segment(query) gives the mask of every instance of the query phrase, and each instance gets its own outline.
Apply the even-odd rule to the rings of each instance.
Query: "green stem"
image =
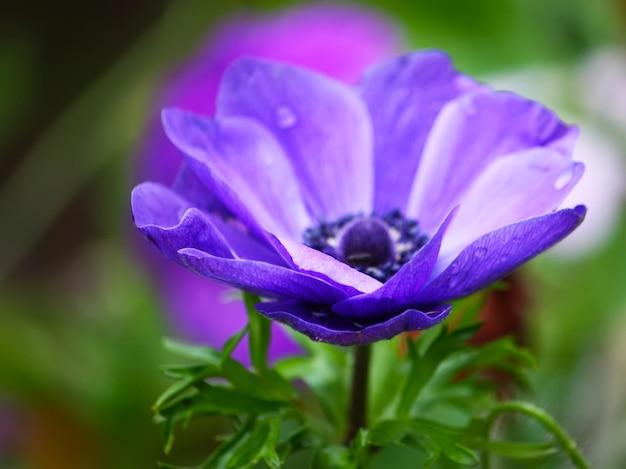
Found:
[[[369,344],[367,345],[360,345],[355,348],[355,353],[351,392],[351,398],[348,419],[348,428],[344,442],[346,446],[350,445],[361,427],[365,429],[367,416],[366,414],[367,406],[367,390],[371,349]]]
[[[563,430],[555,419],[541,409],[529,403],[518,401],[509,401],[497,405],[493,408],[488,416],[487,421],[486,439],[488,439],[492,428],[495,422],[501,414],[512,412],[518,412],[529,416],[538,422],[552,434],[560,446],[565,450],[574,466],[580,469],[591,469],[591,467],[586,461],[578,449],[575,441]],[[489,456],[489,451],[483,452],[483,464],[485,469],[489,469],[490,465]]]

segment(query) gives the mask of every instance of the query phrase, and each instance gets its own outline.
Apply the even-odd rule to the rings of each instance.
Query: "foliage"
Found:
[[[258,298],[246,294],[249,325],[229,340],[222,351],[167,341],[166,346],[169,351],[190,360],[192,364],[165,366],[162,371],[175,381],[158,399],[154,408],[162,427],[166,454],[172,446],[175,426],[203,415],[223,415],[231,419],[232,431],[198,468],[223,468],[282,467],[293,454],[306,451],[312,468],[365,468],[384,447],[401,445],[416,449],[427,468],[487,465],[491,454],[531,464],[544,460],[564,448],[578,467],[586,467],[568,438],[548,416],[529,404],[498,399],[498,392],[507,392],[506,384],[523,389],[529,388],[528,370],[536,366],[533,357],[507,337],[478,347],[467,343],[481,326],[474,321],[482,305],[481,296],[475,296],[457,303],[453,320],[414,336],[406,335],[374,344],[368,395],[368,428],[362,428],[348,446],[343,444],[347,428],[350,371],[352,364],[350,350],[299,338],[308,355],[285,359],[272,368],[267,364],[267,351],[270,337],[268,321],[253,310]],[[500,413],[521,412],[539,421],[555,436],[555,442],[520,442],[497,439],[492,436],[492,429]],[[232,351],[247,334],[253,366],[249,368],[231,358]],[[168,464],[160,464],[164,468],[176,468]]]

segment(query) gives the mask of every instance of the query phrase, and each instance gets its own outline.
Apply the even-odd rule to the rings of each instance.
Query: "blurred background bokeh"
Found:
[[[153,117],[160,86],[172,70],[232,14],[268,15],[300,4],[295,2],[262,0],[219,2],[200,0],[112,0],[95,2],[26,0],[4,4],[0,18],[0,468],[148,468],[163,459],[182,464],[198,462],[206,452],[205,428],[190,429],[167,457],[162,453],[159,429],[152,421],[150,406],[167,384],[157,367],[170,360],[161,347],[161,337],[176,335],[146,263],[141,262],[129,209],[129,191],[136,180],[137,162],[147,126]],[[384,16],[395,25],[406,49],[441,48],[450,54],[459,68],[498,88],[510,89],[548,104],[568,121],[580,125],[582,138],[576,156],[587,164],[587,174],[568,204],[587,203],[591,212],[579,234],[518,272],[523,292],[499,300],[489,318],[498,329],[498,314],[537,355],[540,365],[533,376],[536,388],[535,401],[557,417],[574,436],[596,468],[626,468],[626,154],[626,3],[621,0],[453,0],[427,1],[373,0],[358,3]],[[565,467],[562,459],[547,460],[543,467]]]

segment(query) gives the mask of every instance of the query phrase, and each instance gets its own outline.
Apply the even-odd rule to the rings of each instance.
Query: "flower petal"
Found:
[[[319,304],[330,304],[348,297],[349,293],[317,277],[283,267],[262,262],[238,259],[229,259],[217,257],[197,249],[180,249],[179,255],[183,264],[191,270],[201,275],[259,295],[274,298],[286,297]]]
[[[131,196],[132,209],[135,223],[139,229],[164,255],[173,260],[178,261],[177,251],[182,248],[193,247],[221,257],[233,257],[231,250],[223,235],[215,227],[205,213],[193,207],[170,189],[160,184],[154,183],[143,183],[134,189]]]
[[[569,155],[578,130],[562,123],[556,115],[539,104],[507,92],[492,93],[477,93],[467,94],[447,104],[438,116],[429,135],[411,193],[407,211],[408,215],[418,219],[426,232],[432,232],[437,228],[450,209],[459,203],[463,194],[481,172],[498,157],[519,151],[536,147],[549,147]]]
[[[388,315],[408,307],[415,306],[412,301],[429,277],[436,264],[442,240],[448,226],[456,214],[456,209],[450,213],[433,238],[415,254],[413,258],[392,277],[378,289],[369,294],[352,297],[342,301],[332,306],[332,310],[336,313],[350,318],[361,318],[375,316]]]
[[[405,211],[407,198],[413,183],[425,143],[434,121],[442,106],[462,93],[480,87],[477,83],[456,71],[447,55],[434,51],[408,54],[389,60],[367,71],[358,87],[361,94],[368,107],[374,129],[375,187],[375,211],[382,212],[397,209]]]
[[[196,207],[201,209],[208,213],[217,214],[226,218],[232,216],[228,210],[209,190],[205,184],[199,179],[191,168],[187,164],[183,163],[178,172],[172,185],[172,190],[191,203]],[[180,160],[180,152],[178,154]]]
[[[452,258],[473,241],[485,234],[518,221],[554,211],[559,207],[566,196],[582,176],[585,166],[581,163],[572,162],[570,157],[548,148],[536,148],[496,159],[479,175],[463,197],[458,214],[445,236],[442,248],[442,256]]]
[[[315,275],[321,274],[333,281],[345,286],[353,287],[353,294],[366,293],[372,292],[382,286],[381,282],[373,278],[326,254],[311,248],[303,244],[293,242],[284,239],[278,241],[283,246],[297,268]]]
[[[314,340],[343,346],[360,345],[391,338],[403,332],[427,329],[437,324],[446,318],[452,308],[448,305],[441,305],[427,312],[411,309],[406,310],[395,316],[375,319],[365,319],[355,322],[345,317],[337,315],[326,309],[313,306],[301,302],[288,300],[284,301],[259,303],[255,306],[263,314],[269,318],[287,325]]]
[[[420,304],[430,304],[462,297],[487,286],[502,277],[533,257],[557,243],[574,230],[583,220],[587,209],[583,206],[578,206],[572,209],[565,209],[549,214],[525,220],[486,234],[464,249],[457,258],[419,292],[415,300]]]
[[[226,206],[244,222],[249,221],[251,230],[256,224],[251,219],[253,213],[255,221],[270,232],[299,239],[303,231],[312,224],[304,206],[293,170],[282,150],[270,133],[252,120],[240,118],[231,118],[211,120],[178,110],[168,109],[163,114],[164,126],[170,140],[183,152],[188,164],[198,177]],[[223,186],[227,186],[229,190],[224,190]]]
[[[333,219],[348,213],[369,213],[372,207],[373,191],[372,138],[371,126],[365,106],[350,88],[314,72],[279,64],[249,59],[242,59],[235,62],[226,72],[218,96],[218,116],[245,116],[258,121],[273,132],[291,160],[301,185],[306,203],[315,218],[325,217]]]

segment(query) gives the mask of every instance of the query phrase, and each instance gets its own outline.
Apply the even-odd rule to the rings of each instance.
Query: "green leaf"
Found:
[[[442,454],[459,465],[473,466],[479,463],[478,457],[473,451],[459,443],[462,436],[462,429],[453,428],[431,421],[420,419],[411,420],[410,427],[411,433],[416,443],[425,448]]]
[[[388,446],[392,444],[401,442],[409,429],[409,425],[406,421],[396,420],[385,420],[374,426],[369,433],[369,440],[372,445],[383,447]]]
[[[351,452],[348,448],[341,446],[326,446],[328,447],[321,448],[314,456],[312,463],[312,469],[357,469],[357,466],[352,456]]]
[[[272,413],[284,409],[292,408],[291,404],[285,401],[267,400],[243,394],[237,390],[227,387],[205,384],[192,395],[182,397],[161,407],[158,412],[164,417],[176,416],[177,419],[187,418],[199,414],[216,414],[227,415]]]
[[[187,391],[197,383],[209,377],[216,376],[221,376],[218,368],[212,365],[201,367],[195,374],[194,374],[174,383],[160,395],[153,407],[157,411],[167,402],[179,396]]]
[[[206,365],[187,365],[174,364],[170,365],[163,365],[159,367],[159,368],[163,375],[169,378],[178,380],[181,379],[185,379],[196,374],[205,368],[206,368]]]
[[[277,453],[282,461],[286,460],[288,456],[297,452],[311,447],[318,443],[315,435],[311,434],[310,430],[308,426],[300,426],[290,433],[285,440],[279,443],[276,448]]]
[[[348,389],[350,373],[348,354],[345,349],[323,343],[316,343],[303,336],[297,335],[293,337],[309,352],[310,357],[293,357],[276,363],[276,369],[280,375],[291,381],[298,379],[303,380],[313,392],[311,393],[317,400],[334,434],[338,438],[345,433],[346,418],[348,405]]]
[[[188,344],[165,338],[163,342],[164,348],[168,351],[176,355],[186,358],[217,366],[219,366],[221,359],[221,353],[213,348],[197,346]]]
[[[262,460],[272,469],[280,468],[280,462],[275,449],[279,434],[282,415],[276,414],[274,415],[248,419],[228,441],[215,451],[211,457],[203,463],[202,468],[211,469],[249,469]]]
[[[267,370],[267,358],[271,336],[270,320],[258,312],[255,305],[260,302],[260,297],[247,292],[243,292],[243,297],[248,317],[249,339],[249,346],[251,362],[255,368],[262,373]]]
[[[371,377],[369,381],[370,385],[369,393],[369,422],[374,425],[378,422],[393,417],[393,410],[398,404],[402,387],[397,385],[404,381],[410,366],[407,360],[403,360],[401,355],[400,342],[404,337],[397,336],[391,340],[381,341],[372,344],[372,360],[370,368]]]
[[[559,447],[552,443],[530,443],[506,441],[497,441],[492,440],[483,442],[479,445],[479,449],[488,451],[510,459],[526,461],[547,459],[549,457],[559,452]]]
[[[424,448],[425,457],[424,462],[424,469],[431,469],[439,459],[441,452],[433,448]]]
[[[222,362],[225,360],[230,358],[232,354],[235,349],[239,344],[243,338],[246,333],[248,333],[248,324],[244,328],[228,339],[222,348],[222,353],[221,351],[222,358]]]
[[[369,445],[369,430],[362,428],[360,428],[357,433],[353,440],[351,445],[351,449],[353,454],[353,458],[357,467],[366,467],[369,455],[368,451]]]

